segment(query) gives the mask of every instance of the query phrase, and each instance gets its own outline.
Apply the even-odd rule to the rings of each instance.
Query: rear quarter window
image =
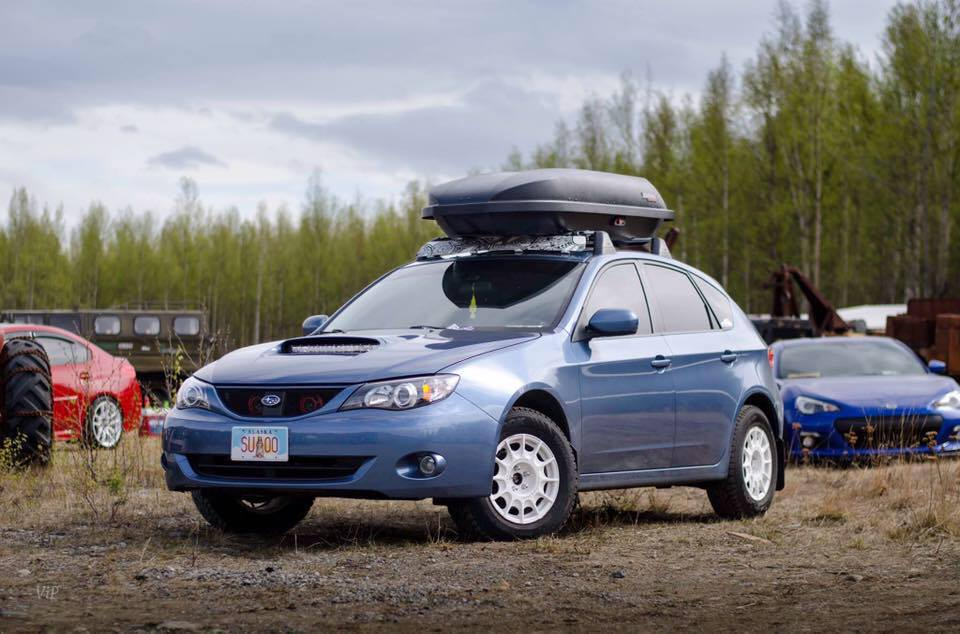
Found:
[[[729,329],[733,327],[733,312],[730,299],[722,292],[714,286],[705,280],[694,275],[693,279],[707,301],[717,320],[719,328],[724,329]]]

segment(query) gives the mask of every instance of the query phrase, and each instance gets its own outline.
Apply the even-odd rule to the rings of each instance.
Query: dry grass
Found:
[[[279,612],[294,631],[398,623],[411,630],[440,621],[446,627],[498,627],[506,621],[518,629],[564,629],[602,626],[615,630],[646,622],[647,629],[768,630],[771,625],[803,624],[803,629],[833,628],[838,617],[854,628],[884,611],[890,627],[906,614],[934,625],[960,609],[960,595],[952,594],[960,580],[960,462],[941,460],[844,469],[793,467],[769,514],[757,519],[723,522],[712,514],[704,491],[691,488],[585,493],[562,534],[517,544],[474,544],[461,542],[444,509],[425,501],[414,503],[318,499],[310,516],[295,532],[281,538],[230,537],[208,527],[197,515],[188,495],[164,490],[158,439],[128,436],[116,451],[90,451],[75,445],[58,445],[51,469],[0,473],[0,503],[6,511],[0,533],[0,567],[17,573],[0,589],[7,599],[0,616],[23,613],[21,620],[3,620],[5,630],[69,629],[75,623],[77,599],[93,574],[98,585],[81,596],[112,608],[87,616],[89,629],[152,629],[173,616],[214,629],[276,630]],[[36,592],[53,584],[62,596],[35,617],[29,607],[44,600]],[[851,595],[877,597],[873,602],[849,601]],[[532,590],[546,582],[548,591]]]
[[[130,527],[193,512],[187,495],[167,492],[163,480],[158,439],[127,434],[115,451],[89,450],[75,443],[57,445],[52,468],[6,471],[0,474],[0,506],[11,511],[5,519],[6,527],[52,530],[69,524]],[[791,495],[801,501],[789,518],[761,518],[743,523],[750,533],[774,541],[784,522],[798,521],[810,525],[850,523],[871,534],[898,541],[915,541],[941,536],[960,537],[960,461],[939,459],[916,463],[899,462],[882,466],[839,470],[804,467],[790,469],[788,490],[778,496]],[[703,495],[690,489],[685,496],[678,496],[678,490],[643,489],[584,494],[566,532],[585,535],[613,524],[637,524],[693,516],[708,516],[710,512]],[[431,542],[445,543],[456,537],[442,519],[431,515],[421,526]],[[357,525],[353,534],[344,535],[340,543],[363,544],[376,539],[376,527]],[[338,520],[351,520],[350,503],[324,499],[317,504],[334,513]],[[814,483],[826,485],[826,493],[810,497],[805,491]],[[700,503],[688,504],[692,494]]]

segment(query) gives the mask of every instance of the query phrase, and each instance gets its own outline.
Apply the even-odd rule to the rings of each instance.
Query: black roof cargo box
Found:
[[[423,218],[435,220],[449,237],[488,236],[527,236],[554,235],[579,231],[606,231],[614,243],[621,244],[650,240],[663,221],[672,220],[674,216],[652,184],[645,178],[578,169],[538,169],[526,171],[484,174],[447,182],[431,189],[428,206],[423,209]]]

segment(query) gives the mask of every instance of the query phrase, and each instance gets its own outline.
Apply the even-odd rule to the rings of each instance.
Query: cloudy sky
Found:
[[[753,54],[762,35],[770,31],[777,0],[608,0],[339,2],[179,0],[125,2],[0,0],[0,194],[5,199],[15,186],[26,186],[39,201],[63,205],[69,224],[95,199],[115,210],[127,206],[167,213],[182,175],[196,179],[204,202],[252,213],[259,201],[298,208],[310,173],[321,169],[325,186],[340,197],[391,197],[412,179],[442,180],[475,168],[496,168],[514,145],[524,151],[550,137],[556,119],[573,114],[586,95],[611,93],[624,70],[676,96],[697,91],[724,51],[738,69]],[[866,59],[875,60],[889,0],[832,0],[835,33],[858,47]]]

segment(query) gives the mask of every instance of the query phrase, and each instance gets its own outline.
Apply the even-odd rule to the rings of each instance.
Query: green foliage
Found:
[[[112,217],[101,204],[92,205],[72,232],[67,251],[60,212],[38,211],[23,189],[16,190],[10,202],[9,221],[0,232],[0,256],[5,272],[0,298],[4,308],[95,308],[148,302],[171,307],[185,302],[208,309],[212,328],[223,335],[228,345],[234,346],[298,335],[305,316],[331,312],[378,275],[411,259],[420,245],[439,234],[436,224],[419,218],[426,197],[420,185],[412,184],[397,203],[345,204],[328,195],[315,177],[311,182],[299,217],[282,208],[271,213],[262,205],[254,219],[243,219],[235,208],[218,213],[202,204],[193,181],[183,180],[173,214],[158,226],[151,215],[124,210]]]
[[[724,57],[708,76],[698,101],[677,99],[651,89],[643,96],[627,74],[613,96],[587,98],[574,122],[558,121],[553,138],[525,156],[516,148],[506,159],[505,168],[576,167],[645,175],[653,181],[676,213],[681,236],[675,255],[719,278],[747,311],[768,311],[769,293],[762,284],[783,261],[801,267],[837,305],[901,301],[912,296],[960,295],[960,242],[953,239],[960,203],[960,0],[919,0],[898,5],[889,13],[880,62],[872,66],[833,34],[825,1],[813,0],[802,17],[788,4],[781,4],[772,34],[761,41],[754,57],[738,73]],[[160,224],[150,213],[111,212],[94,203],[67,239],[60,210],[40,209],[22,188],[12,192],[7,223],[0,231],[0,308],[103,307],[130,302],[191,303],[207,308],[213,325],[231,346],[295,335],[305,315],[330,312],[380,274],[411,258],[418,246],[438,233],[436,226],[419,218],[426,194],[413,183],[397,202],[362,203],[337,201],[313,177],[299,213],[262,206],[254,218],[243,218],[235,208],[217,212],[201,204],[195,183],[183,180],[174,213]]]
[[[782,261],[798,266],[839,305],[900,301],[913,296],[959,294],[960,243],[952,239],[958,213],[957,189],[960,177],[960,4],[956,0],[920,1],[896,6],[889,14],[881,62],[875,69],[833,34],[825,1],[813,0],[802,17],[786,2],[780,6],[772,35],[765,38],[738,77],[725,58],[709,73],[698,103],[674,99],[651,88],[640,100],[627,76],[620,90],[608,99],[588,98],[574,123],[559,123],[553,141],[540,146],[526,158],[514,151],[507,163],[513,167],[575,166],[644,175],[654,182],[674,210],[682,233],[675,255],[719,278],[747,311],[769,311],[769,294],[762,284]]]

